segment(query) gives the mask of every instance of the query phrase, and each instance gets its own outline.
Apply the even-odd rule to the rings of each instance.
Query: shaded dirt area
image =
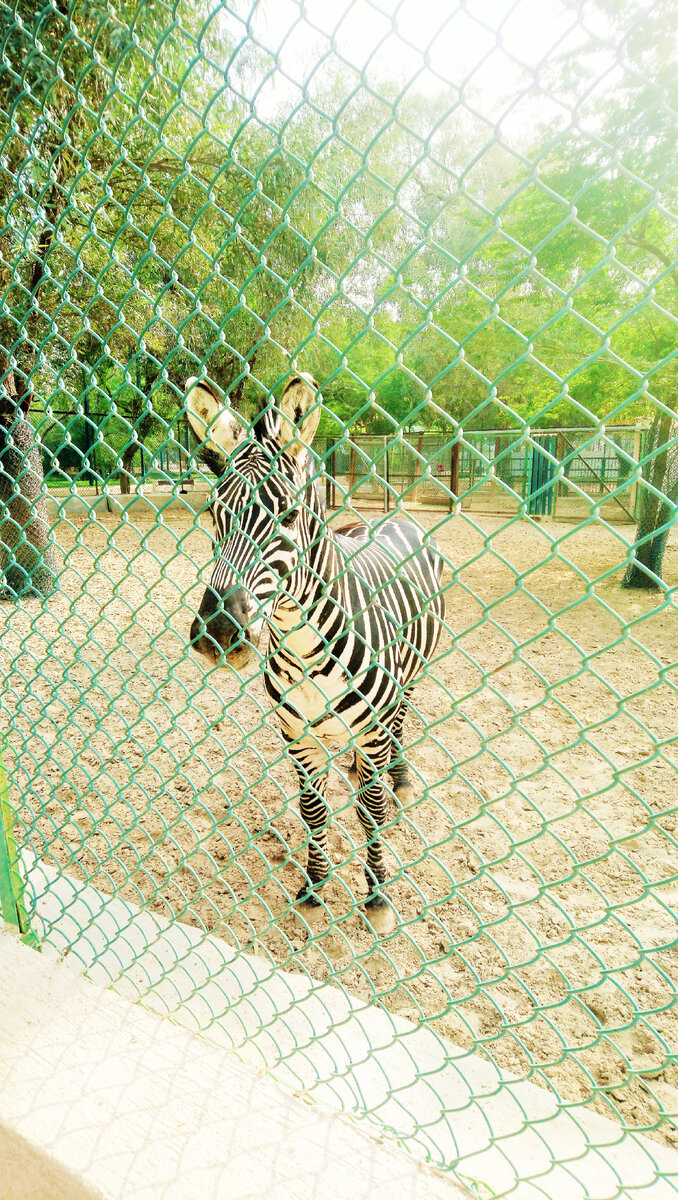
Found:
[[[312,939],[296,928],[290,909],[305,853],[294,780],[264,694],[260,669],[241,679],[225,667],[208,672],[185,648],[188,628],[210,570],[211,541],[192,520],[169,517],[159,524],[109,519],[62,521],[54,532],[65,559],[60,592],[47,607],[30,600],[17,609],[3,604],[0,670],[9,683],[2,714],[10,773],[25,841],[80,879],[217,933],[221,937],[413,1019],[424,1019],[458,1044],[479,1048],[501,1067],[552,1085],[566,1101],[591,1099],[597,1110],[676,1143],[676,1122],[660,1114],[678,1112],[678,1067],[669,1057],[678,1042],[676,918],[678,883],[675,806],[678,795],[677,612],[662,596],[623,592],[619,585],[629,529],[507,522],[502,517],[417,513],[446,553],[448,627],[435,662],[414,693],[415,708],[405,727],[422,799],[394,819],[388,834],[395,876],[389,892],[401,916],[400,928],[379,949],[355,906],[365,896],[360,828],[345,782],[348,754],[339,752],[331,790],[334,811],[330,847],[337,868],[323,895],[333,918]],[[676,545],[667,550],[667,579],[677,584]]]

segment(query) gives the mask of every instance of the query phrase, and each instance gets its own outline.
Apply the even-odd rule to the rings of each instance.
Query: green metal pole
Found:
[[[0,745],[0,913],[5,922],[18,930],[27,944],[37,945],[37,940],[31,930],[24,902],[24,887],[19,868],[19,857],[14,834],[15,814],[9,800],[9,793],[6,774]]]

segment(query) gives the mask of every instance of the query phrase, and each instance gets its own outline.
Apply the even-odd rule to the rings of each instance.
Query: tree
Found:
[[[541,170],[541,177],[575,205],[581,230],[577,254],[569,260],[569,270],[578,272],[582,280],[577,309],[604,332],[610,329],[609,350],[617,364],[611,391],[601,412],[621,412],[650,423],[640,485],[639,520],[632,558],[622,586],[660,590],[663,554],[678,495],[678,464],[675,443],[678,408],[678,394],[675,355],[675,303],[678,296],[678,230],[671,214],[678,201],[678,183],[673,166],[675,151],[675,110],[678,103],[678,81],[674,70],[678,25],[678,11],[669,0],[660,0],[648,10],[593,0],[611,31],[610,45],[623,47],[621,79],[590,111],[591,136],[581,132],[556,139],[559,162],[554,174]],[[578,71],[589,84],[600,72],[600,47],[592,39],[576,57]],[[614,247],[615,257],[605,253],[601,238]],[[580,378],[586,382],[591,373],[581,369]],[[578,73],[574,84],[581,90],[582,80]]]
[[[383,79],[377,86],[348,67],[265,121],[247,100],[271,74],[271,60],[241,26],[207,0],[179,4],[171,22],[165,4],[102,0],[47,6],[28,0],[5,59],[25,65],[0,77],[0,102],[11,120],[0,190],[8,214],[3,245],[6,292],[1,331],[17,394],[6,410],[18,412],[25,382],[34,422],[73,408],[79,434],[85,427],[83,393],[111,448],[99,461],[124,489],[132,485],[139,449],[172,438],[186,377],[203,368],[246,412],[290,370],[289,351],[322,382],[326,406],[321,433],[392,432],[410,422],[443,432],[463,428],[520,430],[525,423],[596,425],[610,415],[631,422],[660,415],[640,494],[652,529],[664,524],[670,460],[662,455],[676,408],[671,364],[676,324],[667,316],[676,236],[665,215],[676,199],[667,163],[668,131],[662,88],[674,103],[668,38],[643,37],[622,5],[596,0],[634,66],[616,93],[580,105],[615,39],[600,45],[587,33],[574,65],[555,65],[551,86],[579,116],[540,131],[514,156],[449,90],[432,97]],[[659,188],[672,204],[647,202]],[[651,62],[646,42],[664,47]],[[651,394],[637,387],[641,378],[651,379]],[[649,540],[640,533],[636,562]],[[186,56],[186,38],[200,52]]]
[[[6,219],[0,233],[5,293],[0,325],[0,375],[4,381],[0,434],[13,453],[3,455],[3,540],[8,546],[34,544],[36,558],[49,557],[46,520],[26,522],[26,503],[32,512],[44,490],[38,449],[26,470],[22,456],[38,437],[20,426],[31,408],[38,427],[72,407],[79,413],[82,391],[91,398],[118,444],[121,490],[129,490],[135,454],[158,424],[171,436],[178,388],[213,347],[212,370],[225,386],[242,385],[258,354],[251,349],[263,324],[256,311],[267,303],[257,257],[246,235],[258,226],[253,246],[261,245],[267,214],[243,217],[243,236],[233,237],[233,216],[243,202],[237,190],[244,179],[255,197],[252,181],[224,153],[245,107],[236,97],[238,78],[256,51],[245,47],[227,90],[214,65],[234,48],[206,2],[185,6],[180,26],[170,19],[164,4],[91,0],[84,6],[61,0],[46,8],[39,0],[27,0],[19,19],[4,26],[0,75],[0,114],[7,120],[0,199]],[[245,304],[234,306],[232,284],[249,256],[254,277]],[[200,38],[201,54],[189,79],[186,70],[184,37]],[[216,135],[208,136],[201,116],[209,101],[220,118]],[[238,323],[238,339],[231,349],[224,337],[224,309]],[[226,102],[213,103],[220,86]],[[225,274],[218,268],[231,257]]]
[[[36,593],[45,597],[54,589],[57,563],[50,545],[42,459],[33,428],[28,418],[33,396],[32,382],[40,322],[40,302],[47,271],[47,261],[62,208],[67,120],[60,131],[59,145],[50,153],[46,171],[40,171],[27,185],[37,187],[42,221],[37,233],[29,234],[31,221],[19,198],[11,193],[17,180],[28,174],[24,147],[31,144],[33,137],[21,79],[11,67],[5,66],[0,82],[0,107],[9,120],[8,131],[0,148],[8,162],[0,179],[0,201],[5,217],[0,235],[0,246],[6,283],[13,284],[8,268],[20,243],[32,241],[16,301],[10,309],[5,302],[0,323],[0,593],[6,597]],[[31,47],[31,36],[17,23],[6,26],[2,44],[3,60],[18,67]],[[31,81],[37,90],[45,89],[45,80],[38,72]]]
[[[0,181],[0,206],[4,217],[0,238],[5,293],[0,320],[0,564],[6,595],[49,594],[56,582],[56,561],[50,544],[41,451],[29,414],[46,357],[45,348],[55,336],[47,292],[56,290],[51,282],[58,266],[60,239],[66,228],[73,175],[83,168],[78,147],[96,100],[96,79],[92,79],[92,59],[82,35],[70,36],[70,4],[61,0],[46,8],[37,0],[26,0],[20,17],[5,23],[1,41],[0,110],[7,129],[0,149],[4,161]],[[86,24],[92,35],[100,36],[101,49],[115,59],[129,30],[111,16],[102,0],[92,0]]]

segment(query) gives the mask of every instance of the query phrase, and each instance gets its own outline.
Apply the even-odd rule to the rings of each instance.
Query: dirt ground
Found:
[[[485,1053],[503,1068],[553,1086],[565,1101],[590,1100],[598,1110],[677,1145],[678,1111],[678,1065],[668,1059],[678,1043],[676,918],[678,875],[676,800],[678,796],[677,611],[662,595],[623,592],[619,586],[630,527],[517,522],[496,515],[418,513],[449,559],[446,632],[436,660],[414,694],[415,709],[405,726],[422,799],[394,819],[387,834],[395,872],[390,894],[401,916],[400,928],[379,950],[354,905],[365,898],[360,827],[345,784],[348,755],[339,755],[330,791],[334,813],[330,845],[337,868],[323,895],[335,921],[311,939],[295,926],[289,902],[300,886],[305,836],[296,807],[296,788],[256,668],[241,679],[226,667],[213,670],[186,650],[186,634],[209,572],[211,541],[188,515],[155,523],[108,518],[63,520],[55,531],[65,564],[60,591],[49,604],[0,605],[0,670],[9,683],[2,716],[15,801],[32,847],[79,878],[214,932],[236,945],[335,984]],[[676,542],[666,552],[669,584],[678,582]]]

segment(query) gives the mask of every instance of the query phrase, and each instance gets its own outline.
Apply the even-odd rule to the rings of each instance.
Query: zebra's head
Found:
[[[229,405],[223,403],[210,384],[190,377],[186,385],[186,410],[203,458],[218,480],[212,511],[215,528],[216,555],[211,578],[190,631],[194,650],[219,663],[223,655],[236,670],[247,664],[259,642],[265,618],[299,590],[300,576],[308,569],[307,552],[318,539],[323,513],[308,449],[318,426],[321,404],[316,382],[308,375],[296,374],[288,381],[279,405],[266,402],[250,434]]]

